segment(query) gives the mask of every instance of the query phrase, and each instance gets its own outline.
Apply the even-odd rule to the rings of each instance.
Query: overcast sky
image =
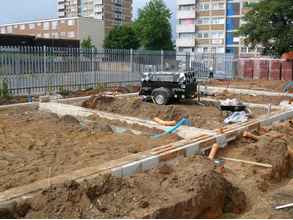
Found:
[[[56,8],[57,0],[1,0],[0,24],[3,24],[17,22],[35,20],[42,19],[53,18],[57,17]],[[173,14],[172,22],[173,26],[173,33],[175,26],[175,10],[176,6],[174,0],[165,0],[168,7],[172,10]],[[145,5],[148,0],[133,0],[134,4],[134,16],[138,15],[137,14],[137,9]]]

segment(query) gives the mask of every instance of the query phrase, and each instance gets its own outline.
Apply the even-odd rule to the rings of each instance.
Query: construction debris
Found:
[[[175,120],[171,121],[166,121],[159,119],[161,118],[155,117],[154,120],[156,122],[160,124],[160,125],[167,126],[175,126],[177,122]]]

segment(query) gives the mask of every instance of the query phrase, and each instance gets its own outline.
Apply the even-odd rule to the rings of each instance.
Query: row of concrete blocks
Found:
[[[224,91],[235,94],[249,95],[266,96],[273,97],[278,96],[293,97],[293,94],[287,93],[274,92],[266,91],[255,90],[247,89],[230,88],[220,87],[206,86],[202,86],[201,89],[201,91],[212,94],[217,93],[221,93]]]
[[[148,156],[148,152],[145,152],[144,158],[132,161],[129,161],[123,165],[112,168],[111,171],[112,175],[119,177],[124,177],[134,175],[135,173],[144,172],[157,167],[161,164],[174,159],[182,157],[191,157],[195,155],[199,155],[203,154],[212,147],[212,145],[216,143],[223,147],[224,147],[231,141],[242,135],[244,131],[256,131],[263,127],[271,125],[276,122],[280,122],[285,121],[293,117],[293,111],[288,111],[286,112],[278,113],[274,115],[262,119],[225,127],[220,129],[216,129],[217,135],[202,135],[197,138],[190,140],[186,140],[182,141],[169,145],[164,146],[151,150]]]

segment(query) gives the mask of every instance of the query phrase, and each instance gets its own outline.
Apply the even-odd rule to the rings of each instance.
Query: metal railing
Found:
[[[181,53],[174,51],[157,51],[135,50],[103,49],[49,48],[47,47],[0,47],[0,83],[6,84],[11,95],[39,95],[63,91],[70,91],[94,88],[103,84],[107,85],[112,84],[130,84],[139,82],[143,72],[152,71],[170,71],[189,70],[195,67],[199,73],[203,73],[201,77],[206,77],[205,71],[212,65],[219,71],[222,69],[224,75],[230,75],[232,70],[227,70],[226,66],[232,65],[232,60],[222,60],[227,55],[216,55],[211,59],[205,55],[191,55],[188,53]]]

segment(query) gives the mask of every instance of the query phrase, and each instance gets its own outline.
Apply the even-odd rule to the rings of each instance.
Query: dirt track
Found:
[[[115,134],[109,129],[108,122],[98,121],[92,129],[82,128],[77,121],[69,117],[65,117],[61,121],[56,115],[38,112],[23,108],[16,110],[0,110],[0,191],[30,183],[39,180],[83,168],[103,163],[107,161],[121,158],[127,155],[139,152],[168,143],[176,141],[178,137],[166,137],[158,140],[151,139],[150,134],[142,135],[135,135],[130,132],[122,134]]]

